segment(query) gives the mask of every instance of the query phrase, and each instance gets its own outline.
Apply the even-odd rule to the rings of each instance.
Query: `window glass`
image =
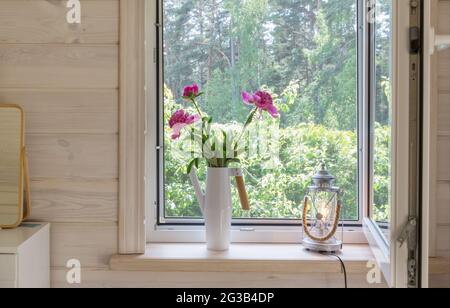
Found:
[[[391,205],[391,153],[392,134],[391,130],[392,124],[391,70],[391,41],[392,37],[391,14],[391,0],[376,0],[375,18],[373,25],[373,45],[372,70],[374,75],[372,79],[372,122],[372,164],[373,168],[372,177],[372,218],[376,221],[388,239]]]
[[[243,104],[240,95],[242,91],[252,92],[261,89],[269,90],[274,96],[281,115],[281,119],[262,121],[271,123],[268,127],[258,127],[258,120],[253,128],[257,133],[249,137],[249,144],[257,148],[247,156],[243,164],[252,210],[248,213],[240,210],[238,197],[234,195],[234,218],[277,221],[300,220],[302,202],[312,177],[323,163],[337,177],[337,185],[344,189],[344,219],[352,221],[359,221],[358,196],[358,135],[357,0],[163,0],[162,4],[163,28],[163,63],[164,99],[161,103],[164,116],[161,132],[164,150],[161,166],[163,193],[161,197],[160,217],[163,223],[175,219],[185,220],[202,217],[191,183],[184,167],[189,159],[176,154],[177,144],[171,140],[167,123],[171,114],[179,108],[190,109],[190,105],[182,100],[182,87],[197,82],[205,93],[200,102],[203,110],[226,129],[234,129],[244,122],[250,108]],[[389,90],[383,80],[389,77],[384,66],[380,66],[380,89],[384,95],[379,104],[379,160],[389,151],[388,142],[382,137],[389,135],[389,109],[385,93]],[[277,159],[262,145],[264,138],[262,131],[276,136]],[[380,206],[388,204],[383,198],[388,188],[380,186]],[[380,28],[380,54],[387,26]],[[199,169],[201,180],[205,181],[205,165]],[[380,165],[380,176],[388,172]]]

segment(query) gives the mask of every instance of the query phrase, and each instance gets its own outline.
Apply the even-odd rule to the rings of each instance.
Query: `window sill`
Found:
[[[299,245],[285,244],[233,244],[229,252],[208,252],[204,244],[149,244],[144,255],[116,255],[111,258],[110,263],[111,270],[116,271],[163,272],[228,272],[251,273],[271,273],[288,274],[311,273],[341,273],[341,265],[334,257],[308,252]],[[367,262],[375,259],[368,245],[346,245],[340,256],[345,263],[349,273],[368,273]]]

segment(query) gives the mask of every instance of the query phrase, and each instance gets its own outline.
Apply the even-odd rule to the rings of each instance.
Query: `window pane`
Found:
[[[243,164],[252,209],[249,213],[240,211],[237,194],[234,198],[234,218],[245,218],[299,220],[302,202],[312,177],[323,162],[337,178],[337,184],[345,190],[344,205],[344,217],[349,220],[359,220],[358,200],[357,33],[357,9],[356,0],[167,0],[163,2],[164,34],[164,125],[165,129],[164,176],[164,218],[200,218],[201,213],[188,177],[183,167],[188,162],[174,154],[175,143],[171,141],[167,123],[171,114],[178,109],[192,107],[181,99],[183,86],[197,82],[205,92],[200,102],[201,106],[215,121],[226,127],[242,125],[250,109],[243,104],[240,97],[241,91],[255,91],[262,88],[271,91],[276,97],[276,104],[282,115],[280,119],[272,122],[269,131],[278,133],[279,157],[275,165],[260,151],[254,155],[250,155]],[[258,135],[251,140],[250,145],[257,145],[262,137]],[[205,181],[205,167],[201,167],[201,180]]]
[[[373,152],[373,200],[372,217],[378,224],[385,235],[389,235],[389,228],[391,204],[391,127],[392,120],[391,75],[391,0],[376,0],[376,15],[374,27],[374,54],[373,65],[375,77],[373,105],[372,111],[373,115],[373,143],[374,147]]]

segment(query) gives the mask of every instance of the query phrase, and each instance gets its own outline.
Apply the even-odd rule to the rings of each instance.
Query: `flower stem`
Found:
[[[202,120],[202,125],[201,134],[203,140],[204,131],[205,127],[205,120],[203,116],[203,114],[195,99],[196,98],[191,98],[191,100],[198,113]],[[201,150],[202,157],[203,159],[205,155],[204,152],[204,145],[202,140],[201,147],[202,147]],[[208,137],[209,139],[209,136]]]
[[[238,138],[235,145],[235,149],[237,149],[240,142],[246,131],[246,130],[248,127],[253,121],[255,115],[258,109],[256,106],[255,109],[251,112],[247,118],[246,122],[241,133]]]
[[[193,98],[191,98],[192,102],[194,105],[201,118],[203,118],[203,115],[195,99]]]

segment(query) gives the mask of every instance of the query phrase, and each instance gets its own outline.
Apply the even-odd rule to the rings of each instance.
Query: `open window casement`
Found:
[[[365,76],[367,77],[365,89],[365,104],[369,135],[366,157],[367,161],[366,171],[367,190],[362,193],[363,202],[367,204],[369,209],[364,222],[365,234],[389,286],[399,288],[414,287],[428,287],[428,211],[430,184],[430,153],[431,149],[429,139],[431,135],[429,127],[430,103],[429,83],[430,83],[428,43],[427,30],[430,24],[430,0],[378,0],[367,2],[364,8],[369,16],[363,25],[365,29]],[[378,109],[377,100],[380,90],[380,80],[383,76],[383,65],[390,68],[390,78],[386,79],[390,84],[391,92],[386,93],[392,97],[391,115],[391,181],[389,194],[390,217],[377,217],[378,196],[374,195],[373,188],[377,184],[377,143],[380,137],[375,127]],[[390,44],[391,59],[389,64],[380,63],[378,54],[385,51],[386,41]]]

